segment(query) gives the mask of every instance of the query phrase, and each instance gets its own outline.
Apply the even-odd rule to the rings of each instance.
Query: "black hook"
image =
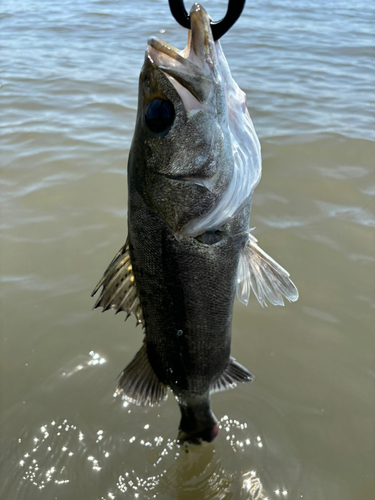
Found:
[[[214,40],[218,40],[231,28],[241,15],[246,0],[229,0],[227,12],[223,19],[217,22],[210,22]],[[187,29],[190,29],[190,18],[184,6],[183,0],[169,0],[169,4],[171,12],[176,21],[182,26]]]

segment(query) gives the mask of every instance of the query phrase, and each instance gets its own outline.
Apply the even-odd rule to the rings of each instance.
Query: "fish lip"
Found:
[[[172,45],[154,36],[150,37],[147,42],[148,46],[165,55],[183,64],[189,61],[201,69],[205,69],[205,62],[212,63],[211,52],[213,51],[214,43],[211,27],[211,19],[203,7],[196,2],[192,7],[190,13],[190,23],[191,27],[188,33],[188,39],[186,48],[180,51]]]
[[[166,75],[174,85],[182,98],[180,84],[185,89],[189,91],[200,104],[204,103],[208,99],[215,76],[214,60],[215,58],[215,48],[210,23],[210,19],[207,13],[198,3],[192,6],[190,17],[191,21],[191,29],[189,32],[187,45],[185,49],[181,51],[156,37],[149,38],[146,54],[149,60],[154,67],[166,74]],[[190,103],[186,108],[195,109],[199,109],[199,105]],[[188,98],[184,101],[188,104]]]
[[[164,54],[173,59],[182,63],[187,59],[181,55],[179,50],[175,47],[160,39],[158,37],[152,36],[147,40],[148,48],[148,53],[150,52],[149,49],[150,47],[159,52]]]

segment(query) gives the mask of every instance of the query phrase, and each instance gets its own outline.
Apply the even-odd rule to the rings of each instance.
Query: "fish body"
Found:
[[[147,354],[151,367],[159,380],[172,389],[180,405],[182,413],[198,411],[203,405],[207,410],[205,418],[209,421],[209,429],[196,428],[195,432],[206,432],[209,442],[208,431],[214,431],[215,420],[209,409],[209,394],[214,384],[227,369],[230,358],[232,313],[239,254],[247,239],[246,233],[233,234],[229,232],[214,244],[205,244],[194,238],[176,238],[157,212],[146,205],[141,197],[132,196],[129,208],[129,249],[145,323]],[[244,370],[243,378],[250,380],[251,375]],[[183,422],[180,427],[181,431],[188,432]]]
[[[257,246],[255,238],[250,234],[249,223],[252,193],[260,178],[261,168],[260,146],[247,110],[245,97],[232,78],[219,42],[213,41],[208,14],[198,3],[190,11],[191,28],[187,48],[182,52],[155,38],[150,39],[140,77],[138,108],[135,131],[128,162],[128,237],[124,246],[110,264],[93,293],[103,287],[96,306],[134,314],[145,330],[144,342],[139,352],[120,375],[119,388],[128,400],[140,405],[155,404],[166,398],[168,386],[173,392],[181,410],[179,440],[193,442],[212,441],[218,433],[217,421],[210,408],[210,393],[253,379],[250,372],[231,358],[231,328],[233,304],[236,288],[239,299],[247,304],[251,286],[262,303],[266,297],[274,303],[282,302],[281,293],[291,300],[296,300],[298,294],[287,273]]]

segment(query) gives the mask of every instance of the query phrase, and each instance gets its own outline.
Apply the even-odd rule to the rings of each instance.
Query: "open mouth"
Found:
[[[180,51],[171,45],[155,37],[151,37],[148,41],[148,47],[147,52],[149,59],[154,66],[165,73],[183,99],[187,97],[181,94],[181,86],[189,91],[199,103],[204,103],[207,99],[211,89],[212,81],[212,74],[214,55],[214,43],[210,23],[210,19],[206,11],[198,4],[194,4],[191,10],[190,15],[191,29],[189,33],[187,45],[184,50]]]

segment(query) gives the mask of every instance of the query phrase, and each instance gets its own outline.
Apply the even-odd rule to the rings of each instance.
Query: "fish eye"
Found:
[[[164,136],[168,133],[174,121],[175,116],[175,112],[173,104],[170,101],[157,98],[155,98],[146,105],[144,111],[146,124],[150,131],[158,135]]]

